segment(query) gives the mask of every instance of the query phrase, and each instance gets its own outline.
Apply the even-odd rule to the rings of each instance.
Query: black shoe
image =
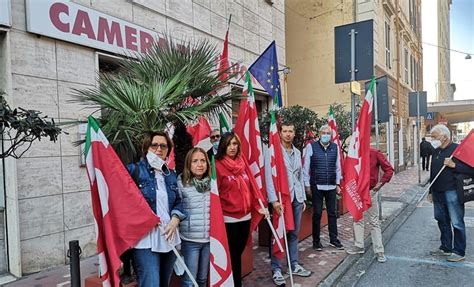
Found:
[[[313,243],[313,249],[318,251],[322,251],[323,247],[323,245],[319,242],[317,243]]]
[[[330,242],[329,246],[330,244],[330,246],[335,248],[339,250],[344,250],[344,248],[342,244],[341,244],[339,240],[335,241]]]

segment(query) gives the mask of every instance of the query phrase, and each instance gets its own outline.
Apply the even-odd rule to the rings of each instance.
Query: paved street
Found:
[[[340,266],[352,259],[357,259],[349,256],[343,251],[328,247],[319,252],[313,250],[311,236],[300,243],[300,264],[313,271],[312,276],[305,278],[295,277],[295,286],[314,286],[321,282],[328,284],[332,276],[339,278],[343,275]],[[421,188],[417,187],[418,177],[416,168],[410,168],[395,175],[391,182],[384,186],[382,190],[383,200],[383,223],[385,227],[403,214],[407,206],[416,199],[416,195],[421,193]],[[16,282],[5,285],[9,287],[30,286],[40,287],[45,286],[70,286],[68,266],[63,266],[27,276]],[[243,282],[245,286],[274,286],[271,277],[271,272],[268,254],[268,248],[254,245],[254,271],[249,275],[245,277]],[[339,238],[344,246],[351,246],[353,238],[352,220],[347,212],[338,221]],[[92,257],[81,261],[81,267],[82,283],[85,277],[97,274],[97,257]],[[328,246],[328,234],[327,227],[323,227],[321,235],[324,246]],[[433,239],[437,239],[437,234],[434,229],[423,235]],[[421,176],[425,179],[428,175],[424,172]],[[370,230],[366,227],[366,237]]]
[[[359,267],[357,263],[353,269],[349,271],[338,286],[473,286],[474,262],[474,220],[474,204],[470,203],[466,205],[465,221],[467,229],[467,243],[466,258],[465,262],[453,263],[448,262],[443,258],[430,256],[429,251],[439,247],[439,232],[436,222],[433,217],[433,205],[425,200],[416,207],[413,213],[395,234],[386,245],[386,252],[388,260],[385,264],[378,264],[374,259],[367,270],[363,263]],[[359,276],[361,280],[354,284]]]

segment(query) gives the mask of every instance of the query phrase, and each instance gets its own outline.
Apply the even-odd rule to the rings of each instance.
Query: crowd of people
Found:
[[[265,154],[266,199],[262,196],[248,165],[243,157],[240,138],[231,131],[221,135],[217,128],[209,134],[212,147],[207,151],[197,147],[190,150],[185,157],[184,170],[179,176],[167,167],[166,160],[173,146],[171,139],[163,132],[152,133],[143,140],[141,161],[127,166],[128,171],[135,181],[149,206],[161,220],[161,226],[153,229],[138,242],[131,251],[132,262],[139,286],[169,286],[176,258],[171,249],[179,245],[186,264],[191,274],[199,286],[207,286],[210,256],[210,220],[211,158],[215,157],[218,188],[227,236],[235,286],[242,286],[241,273],[241,258],[251,233],[251,220],[254,213],[269,217],[269,211],[261,202],[267,202],[270,209],[280,215],[284,212],[282,204],[277,196],[272,181],[269,150]],[[338,238],[336,208],[336,197],[341,193],[342,168],[337,145],[331,141],[331,128],[325,124],[319,130],[319,138],[307,146],[304,157],[293,144],[295,136],[295,125],[289,121],[280,124],[280,138],[287,175],[295,228],[287,233],[287,238],[290,268],[294,276],[309,277],[313,272],[300,265],[298,258],[298,234],[301,224],[301,215],[306,208],[305,201],[311,195],[313,210],[313,249],[320,251],[325,248],[320,238],[321,218],[324,203],[328,214],[329,246],[341,250],[345,248]],[[456,160],[448,159],[457,145],[450,142],[449,130],[443,126],[434,126],[431,134],[435,147],[427,148],[434,158],[431,163],[431,181],[444,164],[447,170],[432,187],[430,197],[434,203],[434,214],[441,232],[441,246],[431,254],[438,256],[449,256],[448,260],[457,261],[464,259],[466,243],[466,235],[463,219],[465,206],[457,201],[453,175],[457,172],[473,172],[471,168]],[[370,148],[370,190],[373,197],[381,187],[391,179],[394,169],[379,150]],[[379,220],[377,201],[374,197],[372,207],[364,212],[372,228],[371,236],[376,259],[382,263],[386,261]],[[354,246],[346,249],[349,254],[364,254],[364,219],[354,224]],[[286,283],[281,260],[271,253],[272,280],[278,286]],[[184,273],[181,286],[194,286],[190,276]],[[454,246],[452,233],[451,225],[454,229]]]

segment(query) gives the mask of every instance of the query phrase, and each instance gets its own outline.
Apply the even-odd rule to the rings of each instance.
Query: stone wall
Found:
[[[19,215],[21,260],[23,273],[30,273],[67,262],[66,254],[69,240],[78,239],[85,257],[96,253],[94,227],[88,181],[85,168],[80,166],[80,150],[71,143],[79,139],[78,126],[64,128],[69,134],[60,136],[59,141],[54,143],[45,140],[34,144],[16,164]],[[279,63],[285,63],[285,40],[284,1],[280,0],[271,5],[263,0],[202,0],[198,1],[148,0],[123,0],[111,1],[90,0],[75,2],[160,32],[169,31],[175,38],[206,38],[216,44],[217,49],[221,49],[226,29],[228,16],[232,13],[232,22],[229,35],[229,55],[231,59],[249,64],[276,38]],[[25,2],[12,0],[13,25],[10,31],[11,45],[12,86],[11,105],[38,110],[60,122],[85,118],[91,111],[76,103],[70,102],[72,89],[83,89],[95,86],[98,63],[97,50],[42,36],[37,36],[26,31]]]

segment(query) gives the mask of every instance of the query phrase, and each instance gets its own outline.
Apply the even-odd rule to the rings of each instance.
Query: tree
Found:
[[[201,40],[190,42],[177,42],[165,34],[164,40],[156,43],[144,54],[136,54],[134,58],[123,59],[120,63],[120,71],[116,73],[105,73],[99,75],[99,85],[95,88],[76,91],[76,99],[80,102],[96,108],[97,116],[102,126],[103,131],[121,158],[126,163],[136,161],[139,156],[140,144],[144,134],[154,131],[163,130],[169,122],[176,126],[175,137],[177,146],[176,159],[177,163],[193,145],[182,141],[190,141],[190,137],[186,134],[185,126],[204,114],[211,118],[216,117],[219,112],[224,112],[230,109],[229,102],[239,97],[231,91],[219,94],[229,77],[234,77],[236,73],[230,73],[234,67],[230,67],[229,70],[219,73],[215,61],[218,57],[215,47],[206,40]],[[227,78],[222,81],[218,78],[224,73],[229,73]]]
[[[306,126],[308,125],[313,133],[317,134],[318,128],[327,122],[325,120],[318,117],[317,113],[305,107],[297,105],[295,106],[285,107],[279,110],[278,113],[281,122],[292,122],[295,126],[295,132],[294,145],[300,150],[302,150],[304,142],[304,138],[305,130]],[[260,129],[262,141],[266,144],[268,143],[268,135],[270,123],[270,117],[268,111],[259,116]]]
[[[6,142],[6,150],[2,149],[0,154],[0,158],[5,158],[9,156],[18,159],[29,149],[34,141],[49,137],[50,141],[57,142],[58,136],[62,131],[56,124],[52,118],[49,122],[46,116],[41,116],[41,112],[36,110],[27,110],[19,107],[12,110],[6,101],[4,92],[0,91],[0,124],[2,144]]]

